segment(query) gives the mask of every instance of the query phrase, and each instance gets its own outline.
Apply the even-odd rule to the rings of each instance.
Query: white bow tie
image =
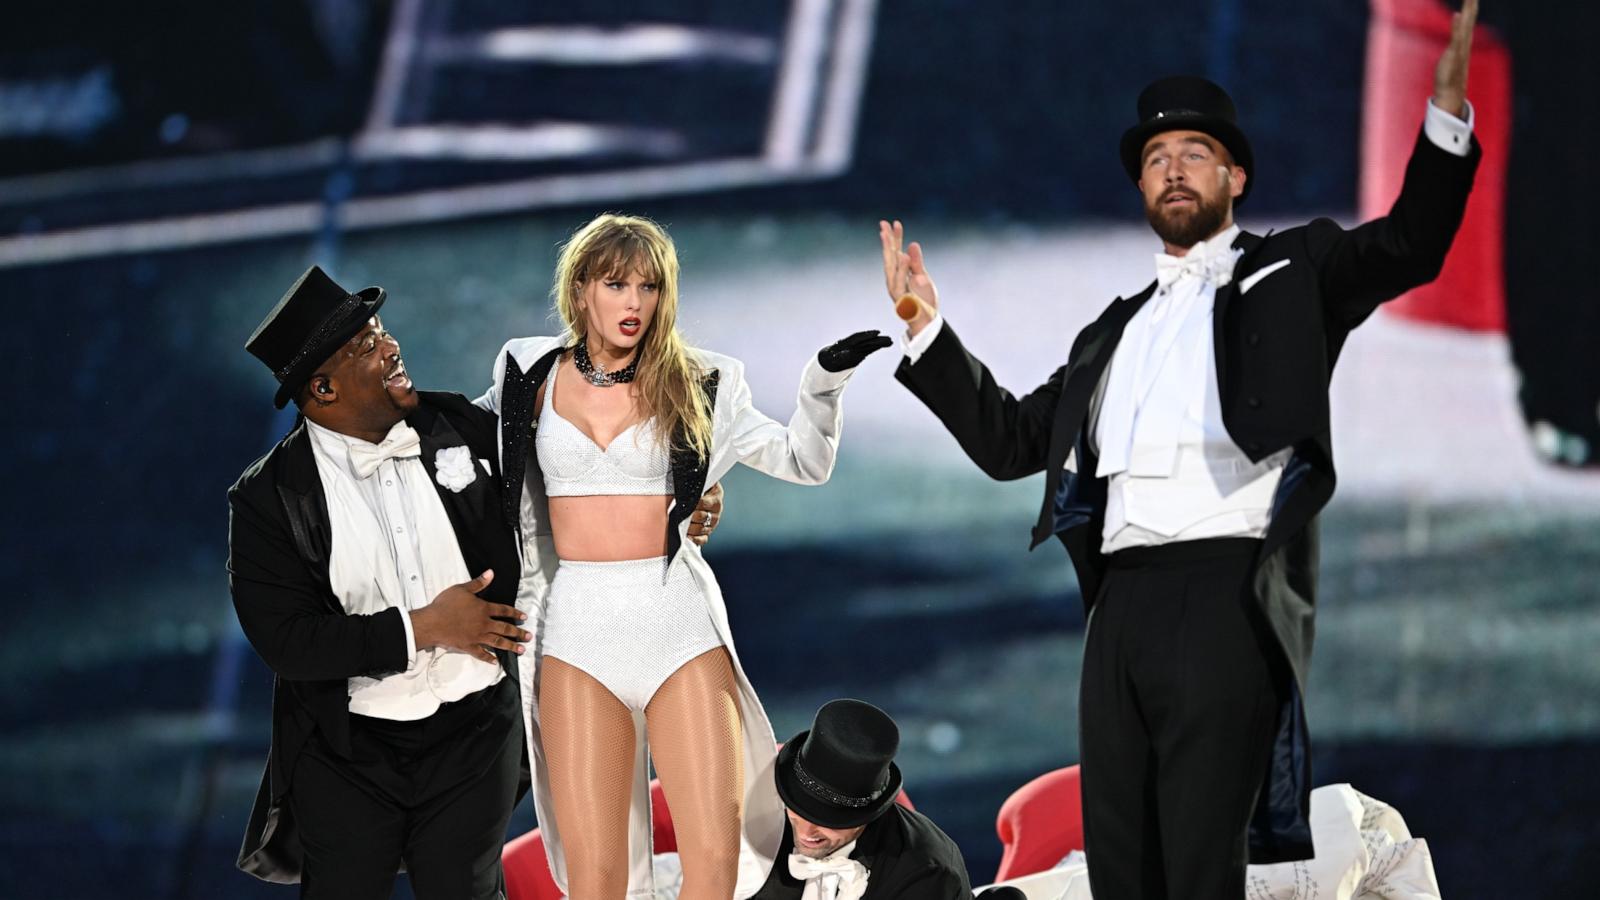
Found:
[[[350,441],[348,445],[350,462],[357,478],[364,479],[371,476],[385,460],[420,456],[420,440],[415,430],[403,423],[397,423],[379,444]]]
[[[849,857],[847,853],[841,852],[827,858],[816,859],[792,852],[789,857],[790,875],[807,883],[802,900],[859,900],[865,892],[869,872],[863,864]]]
[[[1192,276],[1211,281],[1214,286],[1219,288],[1231,282],[1233,269],[1240,252],[1235,248],[1220,248],[1208,254],[1203,246],[1198,246],[1181,258],[1163,253],[1155,254],[1158,286],[1163,289],[1169,287],[1185,275]]]

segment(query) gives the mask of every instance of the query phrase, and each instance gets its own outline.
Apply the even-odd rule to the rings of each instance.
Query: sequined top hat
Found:
[[[785,806],[809,822],[825,828],[846,829],[868,824],[889,809],[902,788],[902,774],[892,761],[898,747],[898,728],[892,719],[879,708],[859,700],[841,699],[826,703],[818,710],[811,728],[792,737],[779,752],[775,768],[776,788]]]
[[[283,408],[330,355],[359,331],[384,303],[386,292],[380,287],[370,287],[353,294],[338,285],[320,267],[313,265],[293,285],[247,340],[245,348],[268,367],[281,384],[273,400],[276,408]]]
[[[1202,132],[1219,140],[1229,151],[1237,165],[1244,169],[1248,176],[1241,195],[1233,200],[1235,207],[1246,199],[1254,183],[1253,155],[1249,142],[1237,124],[1237,115],[1232,99],[1221,87],[1206,79],[1192,76],[1173,76],[1154,81],[1142,91],[1137,101],[1138,124],[1126,131],[1121,139],[1120,154],[1125,169],[1136,183],[1140,178],[1142,150],[1150,138],[1165,131],[1190,130]]]

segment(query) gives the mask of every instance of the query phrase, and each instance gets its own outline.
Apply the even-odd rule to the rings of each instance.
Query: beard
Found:
[[[1231,199],[1224,192],[1211,201],[1191,189],[1174,187],[1163,192],[1154,204],[1146,204],[1146,219],[1164,243],[1176,247],[1189,248],[1220,231],[1230,211]],[[1176,192],[1194,199],[1194,206],[1189,209],[1173,209],[1166,206],[1165,201]]]

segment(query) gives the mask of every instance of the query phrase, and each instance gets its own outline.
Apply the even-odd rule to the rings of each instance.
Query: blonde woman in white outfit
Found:
[[[891,341],[875,332],[861,332],[824,349],[802,374],[798,408],[787,427],[754,409],[739,360],[685,346],[676,330],[678,265],[671,238],[650,220],[607,214],[580,228],[562,248],[553,293],[567,334],[513,340],[496,356],[491,390],[478,402],[501,416],[501,452],[509,497],[521,500],[505,513],[520,527],[525,564],[520,599],[536,635],[521,670],[537,814],[555,879],[574,900],[650,897],[652,880],[646,741],[672,812],[683,869],[684,900],[747,898],[763,884],[782,836],[783,808],[773,787],[774,737],[769,723],[737,660],[718,584],[695,544],[683,538],[701,490],[739,463],[794,483],[821,484],[832,472],[840,431],[842,390],[856,364]]]

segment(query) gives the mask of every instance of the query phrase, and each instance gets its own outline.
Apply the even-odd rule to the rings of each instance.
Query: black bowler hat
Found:
[[[281,384],[273,400],[276,408],[283,408],[330,355],[359,331],[384,303],[386,292],[380,287],[369,287],[354,295],[338,285],[320,267],[313,265],[293,285],[247,340],[246,349],[268,367]]]
[[[1121,139],[1120,154],[1125,170],[1136,183],[1140,179],[1142,151],[1148,140],[1156,134],[1174,130],[1192,130],[1207,134],[1219,140],[1247,175],[1243,191],[1233,202],[1236,206],[1245,200],[1254,184],[1253,154],[1247,138],[1237,125],[1237,114],[1232,100],[1222,88],[1209,80],[1192,76],[1173,76],[1154,81],[1142,91],[1137,102],[1138,124],[1126,131]]]
[[[792,737],[778,754],[775,770],[776,788],[786,807],[811,823],[825,828],[846,829],[868,824],[888,810],[901,790],[902,775],[892,761],[898,747],[898,728],[887,714],[873,705],[852,698],[829,701],[818,710],[811,728]]]

